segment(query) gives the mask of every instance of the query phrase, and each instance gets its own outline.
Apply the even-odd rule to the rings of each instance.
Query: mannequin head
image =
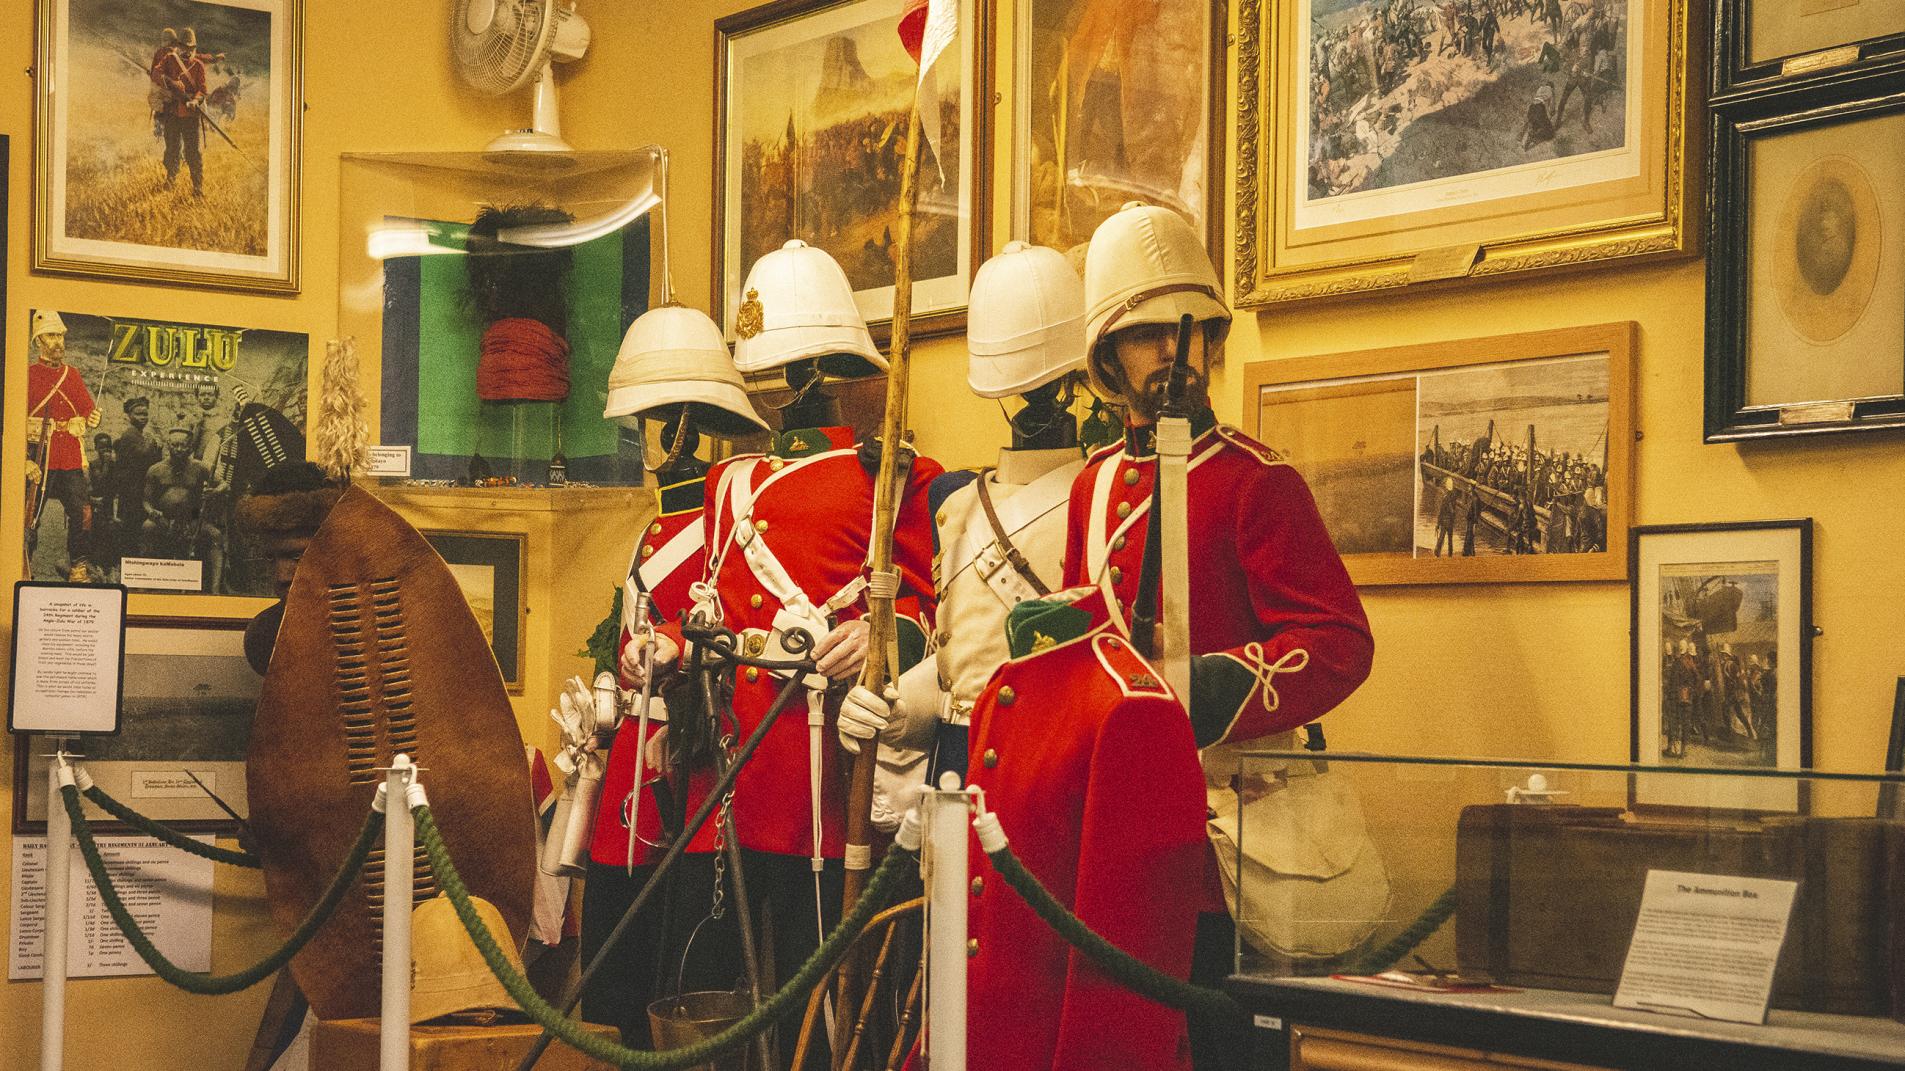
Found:
[[[840,424],[842,419],[839,403],[829,390],[829,382],[820,369],[819,359],[797,361],[786,366],[785,373],[788,387],[794,391],[793,399],[778,409],[782,431],[797,428],[834,426]]]
[[[1035,450],[1072,448],[1078,445],[1078,421],[1069,408],[1074,393],[1075,377],[1069,374],[1019,395],[1025,406],[1010,417],[1012,432],[1012,450]]]

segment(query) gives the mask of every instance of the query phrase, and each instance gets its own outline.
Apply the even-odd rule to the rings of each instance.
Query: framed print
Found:
[[[1714,94],[1719,98],[1776,84],[1843,72],[1852,67],[1864,68],[1905,59],[1905,6],[1894,0],[1718,0],[1714,28]]]
[[[33,269],[191,285],[285,292],[299,290],[299,232],[302,0],[38,0]]]
[[[1699,184],[1689,110],[1699,104],[1689,68],[1689,0],[1531,0],[1522,3],[1393,5],[1385,0],[1240,0],[1236,302],[1248,306],[1463,278],[1481,278],[1693,251]]]
[[[527,612],[526,573],[526,535],[519,533],[429,530],[419,532],[440,554],[454,576],[493,651],[509,695],[524,694],[524,639]]]
[[[275,464],[306,458],[308,337],[291,332],[29,309],[34,350],[24,397],[8,403],[7,418],[27,424],[27,507],[24,515],[27,576],[37,580],[91,579],[121,583],[136,593],[273,597],[276,593],[268,563],[235,523],[235,505]]]
[[[829,253],[845,270],[864,318],[882,340],[892,317],[894,269],[892,253],[904,145],[918,68],[899,42],[900,5],[879,0],[779,0],[716,21],[714,286],[723,326],[732,334],[746,273],[761,256],[796,238]],[[963,330],[967,289],[979,258],[988,250],[990,107],[979,107],[974,86],[990,86],[990,41],[974,0],[959,0],[958,63],[942,59],[938,72],[959,72],[958,85],[939,84],[939,135],[922,146],[915,234],[912,335],[922,337]]]
[[[1810,768],[1811,523],[1810,519],[1716,524],[1642,526],[1631,532],[1631,761],[1637,764],[1749,770]],[[1728,803],[1744,810],[1797,811],[1801,804],[1799,785],[1788,780],[1741,778],[1719,782],[1741,797]],[[1671,806],[1714,806],[1712,787],[1697,779],[1636,776],[1635,802]]]
[[[1110,0],[1018,0],[1014,50],[1013,233],[1064,252],[1088,241],[1096,226],[1128,200],[1137,199],[1178,210],[1207,234],[1207,247],[1221,259],[1224,187],[1226,6],[1213,0],[1160,0],[1139,4]]]
[[[109,795],[150,817],[189,831],[234,833],[239,823],[216,802],[220,799],[242,818],[248,815],[245,757],[262,680],[243,655],[245,620],[133,617],[126,624],[121,729],[115,736],[88,737],[78,749],[96,783]],[[35,735],[14,742],[14,833],[44,833],[47,802],[43,761],[50,739]],[[98,832],[127,830],[89,802],[84,805]]]
[[[1891,79],[1890,93],[1805,106],[1792,112],[1794,98],[1784,94],[1715,111],[1713,198],[1707,280],[1705,437],[1711,442],[1905,425],[1905,191],[1895,179],[1905,167],[1905,79]]]
[[[1626,575],[1626,533],[1631,517],[1634,323],[1612,324],[1255,363],[1245,368],[1246,416],[1254,436],[1274,449],[1304,477],[1354,582],[1365,585],[1621,579]]]

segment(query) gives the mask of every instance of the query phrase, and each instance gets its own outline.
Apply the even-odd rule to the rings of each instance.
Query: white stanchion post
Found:
[[[397,754],[377,795],[385,814],[384,890],[379,1071],[409,1071],[411,982],[411,930],[413,881],[414,819],[409,809],[417,771],[406,754]]]
[[[76,783],[63,746],[58,749],[48,767],[48,824],[46,850],[46,898],[43,929],[43,1005],[40,1066],[43,1071],[62,1071],[66,986],[68,971],[68,933],[70,902],[70,854],[72,842],[71,822],[62,801],[62,787]]]
[[[966,1071],[967,1012],[969,832],[971,817],[971,797],[958,788],[958,775],[948,772],[942,776],[940,790],[923,793],[925,840],[922,859],[927,897],[929,946],[927,964],[925,1051],[934,1071]]]

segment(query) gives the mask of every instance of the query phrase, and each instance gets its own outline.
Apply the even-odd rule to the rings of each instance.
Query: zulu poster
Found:
[[[308,336],[279,331],[34,310],[28,389],[9,407],[8,420],[25,418],[27,429],[27,574],[32,578],[123,582],[135,591],[268,596],[272,585],[259,555],[233,527],[234,506],[271,466],[305,458]]]

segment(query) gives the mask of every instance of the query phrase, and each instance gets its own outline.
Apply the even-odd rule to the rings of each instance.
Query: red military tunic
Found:
[[[723,626],[743,635],[770,631],[783,604],[748,559],[744,546],[756,540],[769,549],[794,585],[820,608],[865,574],[876,484],[854,445],[852,428],[790,430],[778,437],[775,452],[727,458],[709,474],[701,524],[709,556],[706,571],[717,593]],[[806,703],[796,696],[736,779],[734,809],[735,835],[743,848],[806,857],[813,849],[809,762],[810,742]],[[931,576],[933,529],[926,496],[927,485],[944,470],[935,461],[915,458],[896,520],[893,560],[902,577],[898,613],[916,629],[917,647],[922,647],[934,606]],[[822,736],[821,855],[839,859],[844,847],[845,787],[835,729],[837,702],[828,702]],[[780,685],[775,677],[749,667],[736,674],[733,704],[740,741],[749,737],[771,705]],[[863,594],[835,607],[841,621],[864,614]],[[668,624],[662,629],[679,641],[679,626]],[[740,527],[734,512],[745,506]]]
[[[691,605],[690,586],[701,578],[706,560],[700,523],[705,493],[701,477],[660,488],[661,514],[644,530],[635,547],[630,573],[650,596],[655,622],[672,622]],[[633,711],[616,736],[603,779],[602,796],[591,843],[591,859],[601,865],[622,866],[627,864],[631,795],[660,772],[649,768],[643,758],[645,740],[639,738],[639,711]],[[637,818],[639,840],[633,857],[637,865],[658,862],[665,849],[656,848],[663,836],[660,812],[652,797],[645,797]],[[684,817],[692,816],[714,786],[713,768],[702,764],[689,771],[684,802]],[[687,852],[713,852],[717,822],[711,818],[690,842]],[[618,659],[632,638],[624,628],[617,647]],[[666,723],[650,719],[650,737]]]
[[[1132,649],[1121,623],[1096,590],[1078,587],[1022,607],[1059,607],[1038,620],[1012,619],[1014,657],[1000,668],[974,706],[969,758],[970,780],[984,790],[986,808],[997,813],[1015,854],[1055,897],[1114,945],[1178,979],[1189,975],[1206,845],[1206,803],[1196,747],[1184,711],[1162,682],[1161,675]],[[969,964],[968,1065],[990,1071],[1151,1071],[1189,1067],[1185,1015],[1124,989],[1061,939],[996,874],[975,841],[972,849],[970,937],[978,943]]]
[[[28,367],[28,442],[40,442],[43,427],[35,421],[50,421],[52,425],[48,457],[43,463],[46,471],[82,470],[86,465],[81,436],[86,429],[97,424],[97,407],[85,385],[78,369],[68,364],[53,366],[37,361]]]
[[[1222,709],[1192,709],[1199,747],[1251,741],[1293,729],[1332,710],[1368,676],[1374,645],[1361,603],[1302,478],[1273,451],[1230,428],[1218,426],[1207,409],[1194,418],[1188,485],[1191,591],[1190,654],[1223,656],[1254,680],[1245,694],[1227,698]],[[1132,429],[1124,442],[1095,452],[1072,486],[1065,558],[1066,585],[1097,584],[1112,601],[1112,609],[1128,621],[1136,594],[1147,536],[1156,458],[1149,429]]]

